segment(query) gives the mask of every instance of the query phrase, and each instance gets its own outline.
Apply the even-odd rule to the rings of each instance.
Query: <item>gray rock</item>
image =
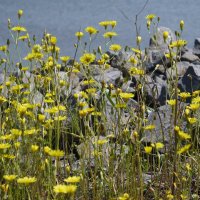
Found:
[[[158,77],[157,76],[156,81],[152,78],[150,77],[146,77],[148,78],[147,82],[144,87],[144,90],[146,94],[146,104],[151,107],[164,105],[166,103],[166,99],[168,98],[167,86],[165,81]]]
[[[151,131],[149,130],[144,130],[143,135],[143,139],[141,140],[145,143],[154,143],[161,142],[167,145],[171,144],[169,143],[173,144],[173,141],[170,141],[174,139],[173,135],[174,135],[173,129],[174,118],[172,112],[171,106],[167,105],[165,105],[158,108],[157,112],[151,112],[148,118],[148,125],[150,124],[154,124],[156,128]],[[181,130],[185,130],[186,126],[186,123],[183,123],[181,128],[183,129]],[[181,109],[184,109],[183,103],[181,103],[180,112],[182,112]]]
[[[200,56],[200,38],[196,38],[194,42],[193,53],[198,56]]]
[[[190,92],[197,90],[199,90],[200,88],[200,65],[193,65],[191,64],[186,71],[184,75],[179,81],[178,85],[181,91]]]
[[[191,63],[184,61],[180,62],[178,62],[176,66],[177,66],[177,72],[178,78],[183,76],[190,65],[192,65]],[[176,77],[176,68],[174,67],[169,67],[171,68],[167,68],[166,71],[166,75],[168,79],[175,79]]]
[[[199,61],[199,57],[195,55],[191,49],[190,50],[185,52],[181,57],[181,61],[185,61],[192,62]]]
[[[152,49],[158,49],[162,50],[167,51],[168,47],[168,45],[169,45],[171,41],[175,41],[176,39],[176,37],[173,31],[170,29],[166,27],[158,27],[156,32],[154,36],[150,39],[150,42],[149,47]],[[164,43],[163,36],[163,32],[166,31],[169,33],[168,40],[167,38],[166,43]]]
[[[110,68],[101,73],[101,74],[94,76],[94,79],[98,82],[106,81],[104,82],[108,83],[111,83],[115,85],[118,84],[119,81],[123,79],[122,76],[122,72],[115,68],[110,67]]]

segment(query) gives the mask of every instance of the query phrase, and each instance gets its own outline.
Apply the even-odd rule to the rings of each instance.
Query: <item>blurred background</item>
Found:
[[[83,31],[86,26],[93,26],[103,31],[103,27],[99,27],[98,23],[103,20],[117,20],[118,24],[115,30],[120,35],[113,41],[124,46],[126,45],[134,47],[135,43],[135,28],[134,23],[136,14],[141,10],[147,0],[58,0],[0,0],[0,45],[5,44],[6,39],[10,37],[7,28],[7,19],[10,18],[13,25],[17,25],[17,13],[18,9],[23,9],[24,13],[21,22],[28,30],[30,36],[36,35],[38,44],[45,30],[58,38],[58,44],[61,49],[61,55],[66,55],[73,56],[75,51],[74,44],[76,41],[75,32],[81,30]],[[165,26],[175,30],[179,30],[179,20],[185,20],[185,27],[183,35],[184,39],[188,40],[188,46],[192,48],[195,37],[200,37],[200,17],[199,13],[200,5],[200,1],[196,0],[150,0],[138,19],[138,26],[143,39],[142,48],[148,46],[149,40],[149,34],[146,28],[146,23],[145,16],[148,14],[153,13],[161,18],[160,26]],[[97,47],[102,41],[102,32],[93,43],[92,48]],[[125,14],[129,19],[124,16]]]

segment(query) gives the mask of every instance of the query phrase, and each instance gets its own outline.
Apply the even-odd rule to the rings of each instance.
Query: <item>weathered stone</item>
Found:
[[[150,39],[150,42],[149,47],[152,49],[158,49],[162,50],[167,51],[168,47],[168,45],[169,45],[171,41],[175,41],[176,39],[176,37],[173,31],[170,29],[166,27],[158,27],[155,35]],[[167,38],[166,42],[164,42],[163,35],[164,30],[165,32],[166,30],[169,34],[168,38]]]
[[[167,90],[166,83],[165,81],[158,77],[157,76],[156,81],[152,79],[154,78],[149,77],[147,82],[144,87],[144,89],[146,96],[146,104],[151,107],[164,105],[168,96]]]
[[[200,56],[200,38],[196,38],[194,42],[193,53],[198,56]]]
[[[179,80],[179,84],[178,85],[181,90],[181,91],[190,92],[197,90],[199,90],[200,88],[200,65],[193,65],[191,64],[186,71],[183,77]]]
[[[148,118],[148,122],[149,126],[151,124],[155,125],[155,129],[151,130],[144,130],[143,137],[142,141],[145,143],[154,143],[161,142],[168,145],[169,143],[173,144],[174,139],[174,130],[173,126],[174,120],[174,115],[173,115],[171,106],[167,105],[165,105],[158,108],[157,111],[151,112]],[[182,124],[182,125],[181,129],[184,131],[186,127],[186,123]],[[183,109],[184,107],[182,102],[180,107],[180,111],[181,113],[181,108]],[[169,141],[172,139],[173,141]]]
[[[122,72],[115,68],[110,67],[110,68],[106,70],[99,75],[94,76],[94,79],[98,82],[106,81],[104,82],[108,83],[111,83],[115,85],[116,84],[122,79]]]
[[[185,52],[181,57],[181,61],[185,61],[192,62],[199,61],[199,57],[193,54],[193,52],[190,48],[190,50]]]
[[[178,62],[176,66],[177,68],[177,74],[176,73],[176,69],[175,67],[171,67],[166,69],[166,75],[168,79],[175,79],[176,77],[176,75],[178,75],[178,78],[183,76],[188,68],[191,64],[191,63],[184,61],[180,62]]]

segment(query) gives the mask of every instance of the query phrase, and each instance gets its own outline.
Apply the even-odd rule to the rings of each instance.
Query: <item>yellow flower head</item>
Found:
[[[34,152],[38,151],[39,147],[38,145],[31,145],[31,151]]]
[[[84,33],[82,32],[76,32],[75,35],[78,39],[79,41],[84,35]]]
[[[24,178],[19,178],[17,179],[17,183],[22,184],[30,184],[35,182],[38,180],[34,177],[22,177]]]
[[[192,145],[190,144],[188,144],[182,147],[183,148],[178,149],[177,154],[181,154],[186,152],[190,149]]]
[[[109,21],[105,21],[99,22],[99,25],[104,27],[106,30],[108,26],[111,26],[113,28],[117,25],[117,21],[113,20]]]
[[[70,183],[76,183],[80,182],[81,178],[80,176],[74,176],[70,177],[66,178],[68,179],[64,179],[65,182]]]
[[[145,152],[148,154],[150,154],[152,151],[152,146],[147,146],[145,147],[144,148]]]
[[[27,31],[25,27],[20,26],[16,26],[11,29],[11,30],[15,32],[26,32]]]
[[[175,41],[170,44],[170,47],[173,48],[175,47],[180,48],[186,45],[187,44],[186,40],[178,39],[180,40]]]
[[[146,16],[146,18],[148,21],[152,21],[156,16],[155,14],[150,14]]]
[[[174,99],[169,99],[171,100],[167,100],[167,103],[171,106],[177,105],[176,104],[176,100]]]
[[[109,48],[110,50],[116,52],[121,50],[121,46],[118,44],[112,44]]]
[[[152,130],[156,128],[157,127],[153,124],[149,125],[148,125],[144,127],[144,130]]]
[[[54,188],[53,189],[55,193],[59,193],[70,194],[74,194],[76,192],[77,188],[77,186],[75,185],[60,185],[62,184],[54,186]]]
[[[0,143],[0,149],[7,149],[11,147],[12,146],[8,143]]]
[[[64,63],[65,63],[71,58],[68,56],[63,56],[59,58],[61,59],[60,60]]]
[[[95,28],[91,26],[89,26],[85,28],[85,31],[89,33],[91,35],[98,33],[98,30]]]
[[[0,105],[5,102],[8,100],[3,96],[0,96]]]
[[[4,175],[3,178],[7,181],[14,181],[12,180],[16,179],[17,175]]]
[[[86,54],[82,54],[84,55],[80,57],[80,62],[83,64],[88,65],[92,63],[93,61],[94,63],[95,58],[96,58],[94,54],[90,53],[84,53]]]
[[[106,38],[112,39],[112,37],[119,35],[115,32],[107,32],[105,33],[104,33],[103,37]]]
[[[56,157],[60,157],[64,156],[64,151],[58,150],[51,150],[47,152],[49,156]]]
[[[118,95],[123,99],[129,99],[134,97],[134,94],[130,93],[124,93],[122,92]]]

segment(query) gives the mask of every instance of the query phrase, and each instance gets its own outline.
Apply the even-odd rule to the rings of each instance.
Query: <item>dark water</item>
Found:
[[[114,42],[116,42],[122,45],[135,46],[135,29],[134,24],[135,16],[139,10],[144,6],[145,0],[0,0],[0,45],[4,44],[8,37],[7,24],[7,19],[10,18],[13,24],[17,24],[17,19],[16,14],[18,9],[24,9],[24,14],[22,21],[23,25],[27,27],[30,35],[36,34],[38,41],[42,36],[44,30],[57,36],[58,38],[58,44],[61,48],[61,54],[73,56],[74,52],[73,44],[76,42],[75,32],[79,30],[84,30],[85,27],[90,25],[102,30],[98,25],[98,22],[105,20],[118,20],[118,25],[116,29],[119,35]],[[179,22],[182,18],[185,22],[185,29],[183,35],[184,38],[188,40],[189,46],[193,46],[194,37],[200,37],[200,17],[199,13],[200,7],[200,0],[149,0],[149,3],[139,17],[138,22],[138,26],[140,26],[140,33],[143,38],[143,43],[142,47],[148,46],[149,36],[146,28],[145,17],[148,13],[153,13],[161,17],[160,25],[168,27],[174,30],[179,29]],[[98,39],[93,44],[93,48],[98,44]],[[130,20],[126,19],[125,14]],[[102,33],[98,36],[101,37]]]

